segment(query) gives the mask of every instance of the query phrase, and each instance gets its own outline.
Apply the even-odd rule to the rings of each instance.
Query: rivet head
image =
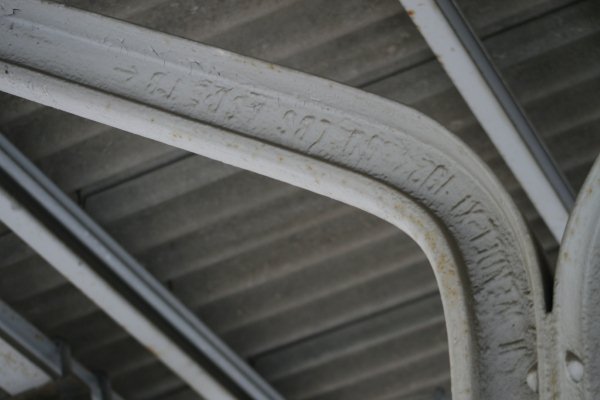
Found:
[[[584,373],[584,368],[583,364],[579,358],[569,350],[566,354],[566,366],[567,372],[571,380],[576,383],[580,382],[582,380]]]
[[[530,368],[530,369],[527,374],[526,379],[527,384],[532,391],[536,393],[537,393],[538,389],[538,381],[537,364]]]

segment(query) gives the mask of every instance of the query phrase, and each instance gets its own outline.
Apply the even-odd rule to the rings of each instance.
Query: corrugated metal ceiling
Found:
[[[448,399],[449,375],[443,316],[433,276],[420,250],[407,237],[384,222],[352,208],[290,186],[19,99],[1,95],[0,126],[7,136],[151,271],[287,397],[298,399]],[[558,246],[397,1],[339,0],[115,1],[74,0],[68,4],[340,81],[415,107],[456,133],[483,157],[513,195],[546,255],[553,261]],[[480,1],[461,0],[460,5],[570,181],[578,189],[600,149],[600,4],[596,1],[538,0]],[[1,230],[0,296],[49,335],[66,338],[78,358],[93,369],[107,370],[117,391],[130,399],[178,399],[197,398],[185,385],[5,228]]]

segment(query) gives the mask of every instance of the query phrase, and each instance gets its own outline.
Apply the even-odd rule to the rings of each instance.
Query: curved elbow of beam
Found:
[[[500,399],[505,398],[533,399],[537,396],[526,384],[526,376],[537,363],[538,351],[536,344],[545,311],[539,267],[528,231],[511,199],[484,163],[463,144],[432,119],[401,105],[345,86],[202,45],[89,14],[45,4],[20,5],[19,22],[29,18],[45,34],[45,40],[34,44],[25,37],[27,26],[16,21],[10,30],[0,22],[4,45],[0,45],[1,68],[7,73],[0,74],[1,90],[57,108],[214,159],[278,179],[355,206],[383,218],[409,234],[422,247],[434,270],[442,297],[447,324],[454,398]],[[61,18],[70,18],[69,32],[62,32]],[[18,58],[11,54],[7,44],[23,49]]]

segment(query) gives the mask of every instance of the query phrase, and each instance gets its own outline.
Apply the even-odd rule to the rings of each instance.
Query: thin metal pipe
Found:
[[[547,149],[543,141],[510,91],[479,40],[453,0],[400,0],[403,5],[419,29],[459,91],[536,207],[558,241],[560,240],[575,198],[573,190]]]

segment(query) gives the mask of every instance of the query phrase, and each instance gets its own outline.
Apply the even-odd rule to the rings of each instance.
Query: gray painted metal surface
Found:
[[[48,374],[33,362],[10,343],[0,337],[0,362],[2,366],[0,373],[0,388],[8,394],[15,395],[42,386],[50,381]]]
[[[60,347],[4,303],[0,301],[0,344],[2,356],[2,367],[0,373],[0,387],[9,394],[16,395],[35,388],[40,387],[54,379],[60,378],[63,373],[63,362]],[[98,377],[89,371],[76,360],[70,359],[69,361],[70,372],[89,387],[91,400],[106,400],[101,383]],[[110,398],[116,400],[121,399],[120,395],[110,392]]]
[[[376,219],[326,199],[198,157],[79,118],[9,96],[2,96],[0,122],[12,141],[170,288],[175,294],[290,398],[386,398],[406,396],[433,396],[437,386],[447,387],[448,370],[445,352],[427,353],[434,345],[443,350],[445,344],[439,304],[435,283],[422,254],[405,236]],[[70,4],[354,85],[419,109],[457,134],[487,162],[513,196],[547,255],[554,259],[557,246],[522,191],[396,1],[202,1],[151,1],[89,2],[81,0]],[[598,151],[598,52],[590,51],[598,42],[597,2],[519,0],[501,2],[459,1],[471,23],[574,186],[578,189]],[[67,337],[78,357],[96,369],[109,370],[116,388],[134,398],[195,398],[191,392],[62,278],[9,233],[1,239],[2,296],[47,333]],[[410,340],[410,350],[402,346],[403,340]]]
[[[564,241],[561,245],[557,275],[555,306],[556,341],[557,349],[554,359],[549,360],[555,369],[549,378],[558,382],[560,399],[592,399],[597,397],[600,389],[600,382],[598,378],[600,369],[600,332],[599,328],[600,298],[599,294],[600,250],[600,158],[598,158],[583,187],[577,201],[576,206],[570,218]]]

